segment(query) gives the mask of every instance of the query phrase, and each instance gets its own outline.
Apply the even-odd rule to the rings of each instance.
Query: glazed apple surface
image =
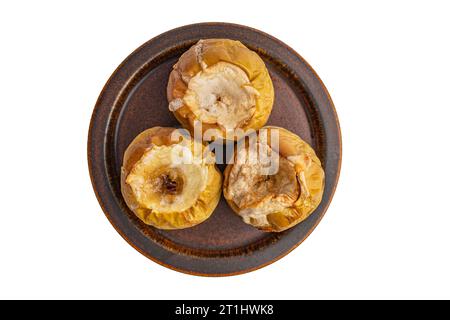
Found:
[[[181,124],[192,132],[194,127],[200,123],[203,133],[210,129],[216,132],[213,136],[232,140],[236,140],[241,136],[240,132],[250,129],[260,129],[266,122],[271,112],[274,99],[274,89],[269,73],[263,61],[257,53],[244,46],[241,42],[227,39],[206,39],[198,42],[181,56],[170,74],[167,89],[169,108]],[[204,140],[212,140],[212,137],[208,135]]]
[[[121,190],[126,203],[131,210],[145,223],[161,229],[180,229],[194,226],[206,220],[213,212],[220,198],[221,193],[222,177],[215,165],[214,155],[203,144],[192,139],[185,140],[181,139],[182,135],[178,129],[163,127],[155,127],[146,130],[137,136],[128,147],[125,153],[121,173]]]

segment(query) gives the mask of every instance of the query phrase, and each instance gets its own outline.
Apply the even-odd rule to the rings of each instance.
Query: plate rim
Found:
[[[322,80],[308,62],[297,53],[293,48],[271,35],[257,29],[247,26],[239,24],[223,22],[203,22],[184,25],[164,32],[152,38],[141,45],[126,57],[113,72],[103,87],[95,104],[90,120],[87,145],[87,156],[89,172],[91,183],[98,202],[104,214],[113,227],[130,246],[152,261],[166,268],[186,274],[207,277],[219,277],[239,275],[254,271],[265,267],[283,258],[303,243],[315,229],[321,221],[326,213],[333,198],[339,181],[342,161],[342,135],[338,115],[331,97]],[[194,27],[227,27],[227,26],[236,28],[258,34],[275,42],[280,46],[287,50],[303,63],[321,87],[318,89],[325,93],[327,102],[331,108],[333,118],[336,129],[338,148],[338,155],[334,182],[331,188],[329,198],[317,220],[308,230],[303,237],[288,249],[270,260],[252,267],[230,272],[209,273],[184,269],[167,263],[156,258],[135,244],[113,220],[109,211],[106,207],[104,200],[98,189],[93,153],[93,140],[94,128],[102,103],[102,99],[119,72],[130,59],[138,53],[143,48],[163,37],[171,33]]]

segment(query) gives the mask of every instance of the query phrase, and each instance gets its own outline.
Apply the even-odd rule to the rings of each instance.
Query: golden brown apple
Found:
[[[324,173],[319,159],[312,148],[298,136],[288,130],[276,127],[265,127],[257,132],[255,139],[250,139],[239,145],[235,153],[234,162],[228,165],[224,173],[223,193],[229,205],[246,223],[265,231],[272,232],[279,232],[292,227],[304,220],[317,208],[321,201],[324,188]],[[277,135],[271,136],[271,130],[277,130]],[[278,136],[277,143],[273,139]]]
[[[237,139],[234,135],[237,129],[259,129],[266,123],[271,112],[274,99],[274,89],[269,73],[263,61],[257,53],[244,46],[241,42],[227,39],[205,39],[198,42],[181,56],[170,74],[167,89],[169,108],[181,124],[192,132],[195,125],[202,124],[202,133],[209,129],[214,129],[217,137],[226,138],[226,134],[231,134],[231,140]],[[213,138],[207,136],[204,140],[212,140]]]
[[[204,221],[210,216],[217,205],[220,198],[222,179],[221,174],[216,167],[214,156],[203,144],[192,139],[179,139],[181,132],[174,128],[160,127],[155,127],[146,130],[137,136],[128,147],[125,152],[121,173],[121,190],[126,203],[131,210],[145,223],[161,229],[180,229],[194,226]]]

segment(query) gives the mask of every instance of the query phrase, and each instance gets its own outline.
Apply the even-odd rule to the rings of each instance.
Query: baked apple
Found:
[[[224,182],[223,191],[225,198],[233,210],[242,218],[244,222],[264,231],[273,232],[280,232],[292,227],[304,220],[316,209],[322,198],[324,187],[324,173],[319,159],[312,148],[298,136],[288,130],[276,127],[264,127],[252,136],[244,138],[245,143],[239,143],[234,156],[234,162],[229,164],[224,173]]]
[[[146,130],[137,136],[128,147],[125,152],[121,173],[121,190],[126,203],[131,210],[145,223],[161,229],[180,229],[194,226],[204,221],[210,216],[217,205],[221,194],[222,177],[215,165],[214,155],[201,143],[182,135],[181,131],[177,129],[164,127],[155,127]]]
[[[169,109],[183,126],[193,132],[193,128],[198,124],[202,125],[202,133],[209,129],[214,135],[208,135],[203,139],[208,141],[218,138],[234,140],[240,137],[240,132],[250,129],[259,129],[265,124],[271,112],[274,99],[274,91],[272,82],[265,64],[258,54],[244,46],[241,42],[227,39],[208,39],[199,41],[181,56],[170,74],[167,89],[167,95],[169,103]]]

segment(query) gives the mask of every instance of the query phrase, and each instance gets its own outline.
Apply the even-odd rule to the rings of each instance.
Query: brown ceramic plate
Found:
[[[276,261],[298,246],[312,231],[322,218],[332,198],[338,179],[341,160],[341,138],[337,115],[330,97],[322,82],[310,66],[292,49],[272,36],[248,27],[223,23],[203,23],[185,26],[167,32],[149,41],[133,52],[114,72],[101,93],[92,115],[88,141],[88,160],[92,183],[99,202],[105,214],[115,228],[130,245],[150,259],[167,267],[186,273],[208,276],[220,276],[238,274],[257,269]],[[275,102],[268,124],[286,128],[297,134],[313,146],[325,167],[326,183],[323,199],[320,205],[308,219],[291,229],[281,233],[264,233],[244,223],[227,205],[223,197],[213,214],[207,221],[195,227],[182,230],[164,231],[145,225],[127,208],[120,192],[120,169],[125,149],[135,136],[145,129],[155,126],[180,126],[167,107],[166,88],[169,72],[181,54],[201,38],[226,38],[239,40],[263,58],[270,72],[275,90]]]

